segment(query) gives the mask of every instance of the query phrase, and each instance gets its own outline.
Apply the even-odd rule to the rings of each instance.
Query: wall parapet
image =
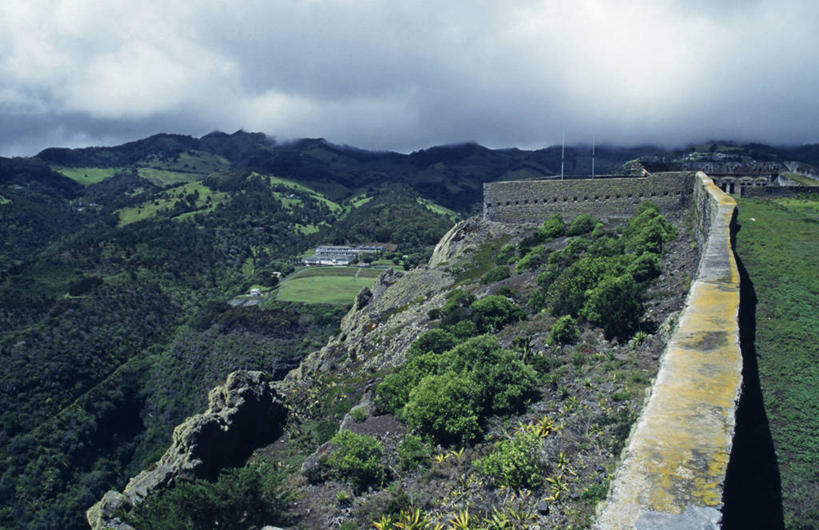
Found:
[[[581,214],[589,213],[599,217],[623,217],[635,214],[643,202],[650,201],[656,204],[663,213],[688,207],[694,186],[694,172],[671,172],[654,174],[643,177],[635,177],[553,180],[507,181],[485,183],[483,190],[483,219],[512,224],[540,222],[549,216],[558,213],[568,220]]]
[[[742,360],[739,341],[739,274],[731,243],[736,202],[718,188],[708,176],[699,171],[693,190],[701,249],[700,263],[676,331],[667,345],[651,394],[630,438],[614,480],[609,497],[595,525],[596,529],[720,528],[724,481],[733,441],[736,407],[739,398],[742,378]]]

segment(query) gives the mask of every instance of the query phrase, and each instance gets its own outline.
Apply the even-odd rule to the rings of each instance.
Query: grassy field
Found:
[[[147,201],[137,206],[125,208],[118,211],[120,221],[118,226],[124,226],[131,223],[156,216],[161,209],[171,208],[185,196],[192,193],[199,193],[195,203],[197,210],[178,215],[176,219],[183,219],[199,213],[203,213],[213,209],[229,195],[225,193],[212,190],[199,181],[189,183],[166,190],[161,198]]]
[[[795,173],[784,173],[783,176],[798,183],[803,186],[819,186],[819,180],[813,179],[804,175],[799,174]]]
[[[819,528],[819,377],[819,275],[816,270],[819,253],[819,198],[813,195],[813,199],[741,199],[739,203],[739,230],[736,249],[752,283],[757,298],[755,344],[761,389],[775,449],[781,482],[785,528]]]
[[[167,186],[196,181],[214,172],[228,168],[230,164],[228,160],[215,154],[195,151],[180,153],[174,160],[165,160],[152,156],[140,162],[138,170],[139,175],[159,186]]]
[[[150,167],[141,167],[137,170],[140,177],[144,178],[160,187],[186,183],[195,181],[202,178],[202,174],[190,172],[186,172]]]
[[[324,204],[336,215],[340,214],[344,209],[341,205],[329,199],[322,194],[312,189],[295,182],[274,176],[261,176],[271,185],[278,185],[307,193],[319,202]],[[292,204],[301,204],[301,200],[295,199]],[[280,192],[276,195],[281,196]],[[289,204],[283,204],[287,207]]]
[[[97,183],[111,177],[123,168],[79,167],[80,168],[59,167],[53,167],[54,170],[75,181],[85,186]]]
[[[278,300],[292,302],[339,304],[349,305],[353,303],[356,295],[364,287],[372,287],[381,271],[351,267],[323,267],[303,269],[290,276],[279,284],[278,295]]]
[[[459,217],[457,213],[452,210],[442,206],[428,199],[418,197],[417,202],[425,207],[434,213],[448,217],[452,222],[457,222]]]

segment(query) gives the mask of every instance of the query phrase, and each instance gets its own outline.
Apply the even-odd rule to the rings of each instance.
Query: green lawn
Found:
[[[304,269],[293,274],[279,284],[277,299],[282,301],[312,303],[343,304],[347,305],[352,304],[359,291],[364,287],[372,287],[381,271],[369,269],[359,269],[352,267],[323,267]]]
[[[764,404],[774,444],[781,481],[785,528],[819,528],[819,385],[819,274],[817,268],[819,253],[819,199],[814,194],[813,199],[741,199],[739,203],[739,229],[736,250],[751,280],[757,298],[755,345]]]
[[[111,167],[112,168],[95,167],[53,167],[54,170],[75,181],[85,186],[97,183],[111,177],[123,168]]]

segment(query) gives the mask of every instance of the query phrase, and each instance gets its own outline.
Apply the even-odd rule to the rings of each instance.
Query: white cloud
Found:
[[[59,124],[67,137],[113,138],[118,125],[127,134],[149,134],[170,126],[172,132],[199,134],[214,129],[246,128],[280,136],[324,136],[332,140],[369,147],[407,149],[442,142],[476,140],[492,145],[538,145],[558,141],[563,128],[576,141],[588,141],[593,133],[602,141],[677,143],[715,135],[783,142],[818,137],[819,110],[814,93],[817,79],[819,4],[805,0],[694,1],[674,0],[551,0],[493,1],[257,0],[204,2],[57,0],[4,0],[0,5],[0,113],[22,123],[23,116],[40,116],[31,126],[31,142],[36,141],[36,123]],[[0,145],[9,142],[0,130]]]

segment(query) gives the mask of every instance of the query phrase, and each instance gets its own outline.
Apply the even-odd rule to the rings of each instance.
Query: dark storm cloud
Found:
[[[473,140],[492,146],[532,147],[559,142],[564,129],[568,141],[644,142],[678,144],[712,137],[794,143],[819,140],[819,106],[815,92],[817,78],[819,5],[811,1],[600,0],[403,2],[379,0],[297,0],[185,3],[72,0],[62,2],[5,0],[0,7],[0,154],[31,154],[46,146],[116,143],[162,131],[201,135],[212,130],[259,130],[278,137],[322,136],[334,141],[371,148],[407,150],[439,143]]]

